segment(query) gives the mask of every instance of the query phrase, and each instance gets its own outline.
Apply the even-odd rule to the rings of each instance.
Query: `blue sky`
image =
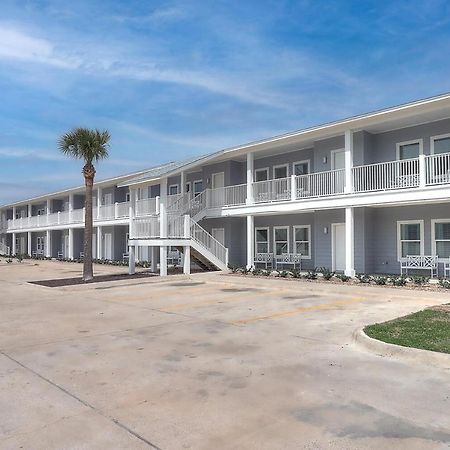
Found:
[[[0,204],[82,183],[81,165],[59,155],[56,146],[57,137],[74,126],[106,128],[112,133],[110,160],[98,166],[98,179],[135,171],[163,162],[209,152],[226,147],[450,90],[450,3],[443,0],[352,1],[314,0],[285,1],[281,0],[174,1],[62,0],[2,0],[0,25]]]

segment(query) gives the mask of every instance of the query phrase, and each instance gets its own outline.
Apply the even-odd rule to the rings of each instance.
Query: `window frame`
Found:
[[[290,253],[290,235],[289,230],[290,232],[290,227],[288,226],[274,226],[273,229],[273,252],[274,256],[279,256],[282,254],[278,255],[276,253],[276,246],[277,242],[286,242],[284,241],[276,241],[276,237],[275,239],[276,234],[276,230],[282,229],[286,229],[287,231],[287,252],[285,253]]]
[[[434,155],[435,153],[435,142],[436,140],[445,139],[450,139],[450,133],[446,133],[446,134],[437,135],[433,136],[430,137],[430,155]]]
[[[272,178],[273,180],[280,179],[284,179],[289,177],[289,164],[287,163],[283,164],[281,164],[273,166],[272,169]],[[278,178],[275,177],[275,170],[281,168],[286,168],[286,177],[282,177]]]
[[[42,255],[45,251],[45,236],[37,236],[36,239],[36,251],[38,252],[42,252]]]
[[[401,243],[404,242],[416,242],[416,240],[412,241],[413,240],[401,240],[401,226],[409,224],[420,224],[420,256],[424,256],[424,219],[416,219],[418,220],[413,220],[397,221],[397,259],[399,263],[406,258],[402,256],[402,252]]]
[[[330,170],[345,170],[345,148],[339,148],[330,151]],[[335,154],[337,153],[344,153],[344,168],[338,169],[335,168]]]
[[[293,243],[295,252],[297,252],[297,242],[303,243],[307,242],[309,247],[309,254],[310,255],[306,256],[302,254],[302,259],[311,259],[311,225],[297,225],[293,226]],[[297,229],[301,229],[305,227],[308,231],[308,241],[297,241],[296,238],[296,231]]]
[[[190,193],[192,192],[192,185],[191,181],[189,181],[185,183],[185,193],[189,194]]]
[[[254,182],[261,182],[268,181],[270,178],[270,172],[269,167],[264,167],[266,168],[262,168],[254,169]],[[262,172],[265,171],[266,173],[266,180],[256,181],[256,173],[258,172]]]
[[[436,241],[435,224],[440,223],[450,223],[450,218],[448,219],[432,219],[431,222],[431,240],[432,256],[438,256],[436,253]],[[448,261],[449,257],[446,257],[442,258],[438,258],[438,261],[441,262]],[[439,241],[444,242],[450,241],[450,239],[446,240],[442,239],[439,239]]]
[[[270,228],[268,227],[255,227],[254,232],[254,251],[255,255],[258,253],[271,253],[270,248]],[[258,252],[257,249],[257,231],[259,230],[263,230],[267,231],[267,252]],[[260,243],[265,243],[262,241],[260,241]]]
[[[398,142],[396,144],[396,160],[399,161],[404,161],[400,159],[400,150],[402,146],[415,144],[419,144],[419,156],[424,154],[423,153],[423,140],[422,138],[420,139],[415,139],[406,141]],[[405,160],[411,159],[415,159],[413,158],[409,158]]]
[[[310,163],[310,159],[306,159],[308,160],[302,160],[293,162],[292,165],[292,175],[299,176],[301,175],[295,175],[295,166],[298,164],[307,164],[308,170],[307,174],[311,174],[310,169],[311,164]]]
[[[168,190],[168,195],[178,195],[180,192],[180,185],[178,183],[174,183],[174,184],[169,185]],[[171,188],[173,188],[176,187],[177,191],[175,194],[171,194]]]
[[[203,180],[201,179],[197,179],[199,180],[194,180],[192,186],[193,190],[192,192],[194,197],[200,194],[203,190]],[[197,183],[201,183],[202,185],[202,189],[198,192],[196,192],[195,187]]]

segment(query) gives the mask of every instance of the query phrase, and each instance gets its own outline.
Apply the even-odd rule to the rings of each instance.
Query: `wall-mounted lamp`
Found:
[[[323,159],[323,164],[327,164],[327,156],[324,156]]]
[[[324,227],[323,230],[323,232],[325,235],[328,234],[328,227]]]

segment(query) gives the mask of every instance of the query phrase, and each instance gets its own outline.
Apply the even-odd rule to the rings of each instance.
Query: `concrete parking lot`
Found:
[[[42,262],[37,265],[29,263],[0,266],[0,448],[7,449],[258,449],[442,449],[450,447],[450,370],[382,357],[364,350],[352,342],[352,332],[363,325],[393,318],[432,305],[450,302],[449,294],[385,288],[236,277],[231,275],[211,274],[123,281],[62,288],[47,288],[26,283],[31,280],[74,276],[82,266],[66,263]],[[124,269],[101,266],[98,271],[108,273]]]

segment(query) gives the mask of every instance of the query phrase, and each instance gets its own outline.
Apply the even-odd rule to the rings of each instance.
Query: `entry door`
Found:
[[[225,245],[225,235],[224,228],[213,228],[211,233],[213,237],[223,245]]]
[[[340,223],[338,224],[332,224],[332,241],[333,251],[332,255],[333,259],[332,264],[333,264],[332,271],[345,271],[345,254],[346,250],[345,239],[345,223]]]
[[[107,260],[112,260],[112,234],[110,233],[105,233],[104,236],[104,258]]]
[[[65,234],[63,240],[63,256],[64,258],[68,258],[69,256],[69,235],[67,234]]]
[[[344,169],[345,167],[345,152],[346,151],[342,150],[331,151],[331,169],[333,170]]]
[[[225,202],[224,194],[225,195],[223,187],[224,187],[224,172],[220,172],[212,174],[212,190],[213,188],[212,195],[212,206],[224,206]]]

